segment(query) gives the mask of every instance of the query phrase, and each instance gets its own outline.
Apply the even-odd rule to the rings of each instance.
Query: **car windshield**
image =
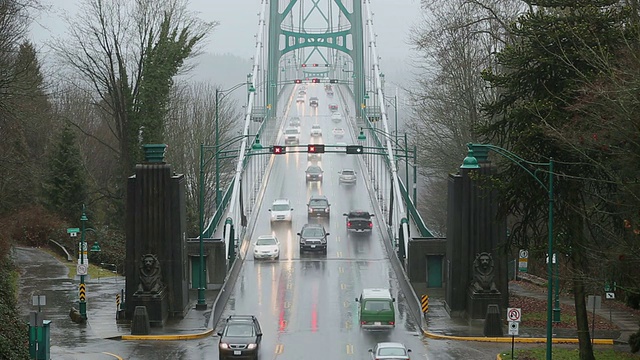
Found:
[[[324,233],[323,229],[319,228],[307,228],[303,230],[302,235],[303,237],[308,238],[319,238],[324,237]]]
[[[259,238],[256,243],[256,245],[275,245],[277,244],[275,239],[273,238]]]
[[[378,356],[406,356],[406,352],[405,349],[396,347],[383,347],[385,348],[380,348],[378,352]]]
[[[342,175],[354,175],[354,171],[352,170],[343,170],[342,173]]]
[[[309,167],[307,170],[308,173],[321,173],[322,171],[319,167],[313,166],[314,167]]]
[[[313,126],[312,124],[312,129],[319,129],[322,127],[318,124],[314,124]]]
[[[286,204],[274,204],[272,208],[273,211],[287,211],[291,208]]]
[[[226,336],[233,337],[249,337],[254,335],[254,330],[252,325],[250,324],[229,324],[227,328],[226,335]]]
[[[287,134],[296,134],[299,132],[295,129],[288,129],[284,132]]]
[[[311,199],[309,204],[311,205],[309,206],[327,206],[328,204],[327,200],[323,199]]]
[[[391,310],[390,306],[389,301],[381,300],[369,300],[365,302],[364,310],[369,311],[387,311]]]
[[[358,218],[369,218],[372,216],[367,212],[359,211],[355,212],[356,211],[349,213],[349,217]]]

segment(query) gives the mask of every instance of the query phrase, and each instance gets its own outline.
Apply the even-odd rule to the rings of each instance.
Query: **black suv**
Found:
[[[326,196],[322,195],[315,195],[310,197],[308,205],[308,218],[320,217],[324,217],[329,218],[330,216],[330,204]]]
[[[373,228],[373,223],[371,219],[374,215],[366,211],[360,210],[353,210],[348,213],[343,214],[346,218],[346,223],[347,231],[352,232],[365,232],[370,233]]]
[[[322,224],[305,224],[297,235],[299,236],[300,252],[301,253],[305,251],[320,251],[325,254],[327,254],[327,236],[331,234],[327,232]]]
[[[230,359],[245,359],[258,360],[259,348],[262,336],[261,327],[256,317],[252,315],[231,315],[226,320],[224,329],[217,334],[220,336],[219,349],[219,360]]]

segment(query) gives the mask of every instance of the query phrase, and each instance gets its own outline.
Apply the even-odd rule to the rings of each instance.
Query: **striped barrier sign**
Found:
[[[118,310],[120,307],[120,294],[116,294],[116,304]]]
[[[86,296],[85,292],[86,292],[85,288],[85,284],[83,283],[82,282],[79,286],[79,297],[80,301],[84,302],[86,300]]]
[[[421,295],[421,305],[422,311],[425,315],[428,311],[429,305],[429,296],[427,295]]]

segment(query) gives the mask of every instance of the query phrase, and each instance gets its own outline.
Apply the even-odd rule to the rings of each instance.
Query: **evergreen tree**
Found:
[[[622,42],[622,28],[624,13],[613,1],[542,0],[534,2],[528,1],[531,10],[519,18],[512,28],[516,40],[497,55],[500,74],[487,69],[482,75],[501,94],[498,99],[486,105],[485,110],[491,121],[479,130],[489,141],[506,148],[527,160],[546,163],[552,158],[555,162],[554,195],[554,236],[559,259],[567,259],[568,270],[563,275],[570,280],[574,292],[580,352],[580,359],[589,360],[594,359],[589,333],[589,326],[585,301],[586,287],[592,271],[589,258],[599,251],[598,241],[607,240],[598,237],[598,231],[591,220],[597,214],[593,210],[607,205],[602,201],[602,195],[608,192],[609,175],[595,166],[579,151],[558,136],[564,129],[570,128],[579,122],[579,116],[572,107],[579,97],[581,86],[599,73],[599,69],[592,60],[595,48],[605,61],[612,59],[616,49]],[[516,164],[508,162],[502,175],[503,212],[517,217],[517,225],[512,229],[510,238],[519,245],[545,253],[547,234],[547,196],[540,184]],[[547,182],[543,174],[540,179]]]
[[[70,221],[74,221],[82,212],[82,205],[87,201],[87,188],[86,171],[84,168],[83,163],[75,135],[68,125],[64,127],[59,135],[49,160],[48,175],[44,183],[44,191],[47,207],[52,211],[58,214],[62,217]]]

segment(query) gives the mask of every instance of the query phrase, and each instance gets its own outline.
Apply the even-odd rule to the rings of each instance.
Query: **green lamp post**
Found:
[[[474,155],[473,148],[484,148],[495,152],[517,165],[535,179],[548,193],[548,241],[547,243],[549,258],[547,266],[548,275],[547,288],[547,313],[546,336],[546,359],[552,360],[552,328],[554,308],[553,295],[553,256],[554,252],[553,225],[553,205],[554,201],[553,178],[554,173],[553,166],[554,165],[553,158],[549,158],[549,162],[545,163],[541,162],[534,162],[522,159],[521,157],[503,148],[489,144],[468,144],[468,153],[463,162],[461,169],[477,169],[481,167]],[[548,167],[548,183],[547,185],[525,166],[523,164]],[[559,319],[559,307],[557,311]]]

